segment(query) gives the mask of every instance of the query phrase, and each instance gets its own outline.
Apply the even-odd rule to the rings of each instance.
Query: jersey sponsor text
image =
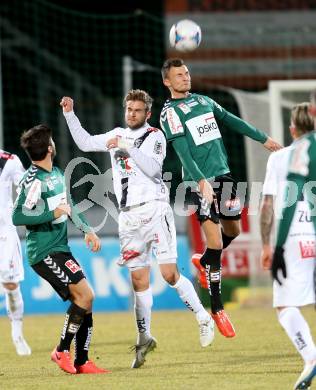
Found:
[[[186,120],[186,124],[193,138],[196,145],[200,145],[215,139],[221,138],[221,134],[218,127],[217,123],[214,117],[213,113],[207,113],[198,116],[187,121]]]

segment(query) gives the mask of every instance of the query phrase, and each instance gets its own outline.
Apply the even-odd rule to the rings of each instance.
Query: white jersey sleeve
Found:
[[[97,135],[92,135],[87,132],[82,126],[78,118],[73,111],[69,112],[64,112],[64,116],[65,118],[73,139],[77,145],[81,150],[86,152],[93,151],[93,152],[98,151],[108,151],[107,146],[106,148],[106,143],[110,138],[115,137],[115,129],[106,133]]]
[[[130,156],[131,156],[139,168],[149,177],[155,177],[160,175],[164,158],[166,154],[166,141],[161,131],[153,131],[143,144],[141,150],[135,147],[131,148],[129,151]]]
[[[14,157],[13,162],[14,160],[14,165],[11,172],[12,181],[16,187],[18,185],[22,178],[25,172],[25,170],[18,156],[17,155],[13,155]]]
[[[5,225],[6,227],[10,226],[13,227],[11,219],[11,214],[13,205],[12,192],[12,184],[18,185],[24,174],[24,169],[22,164],[18,156],[0,150],[0,160],[3,162],[0,165],[0,228]]]
[[[269,157],[267,164],[266,173],[262,191],[263,195],[272,195],[276,196],[277,195],[278,185],[277,169],[275,166],[275,154],[272,153]]]

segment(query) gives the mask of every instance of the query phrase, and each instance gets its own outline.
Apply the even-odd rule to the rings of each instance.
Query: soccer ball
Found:
[[[177,50],[183,52],[193,51],[200,45],[202,36],[200,26],[191,20],[186,19],[178,22],[173,25],[170,30],[169,37],[171,47],[173,47]]]

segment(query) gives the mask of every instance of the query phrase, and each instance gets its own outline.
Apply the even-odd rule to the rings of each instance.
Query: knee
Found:
[[[223,243],[221,234],[212,234],[208,232],[206,234],[207,247],[212,248],[217,250],[221,250],[223,247]]]
[[[136,292],[141,292],[147,290],[149,287],[149,282],[147,281],[138,280],[137,282],[133,281],[133,290]]]
[[[3,283],[3,287],[7,290],[13,291],[13,290],[17,289],[18,285],[17,283]]]
[[[137,272],[131,272],[131,279],[134,291],[138,292],[148,290],[149,288],[149,272],[147,275],[147,272],[139,272],[135,271]]]
[[[71,300],[79,306],[86,309],[91,309],[93,301],[95,297],[93,290],[89,287],[73,292],[71,296]]]
[[[179,278],[179,273],[176,271],[164,271],[162,274],[162,275],[164,279],[168,284],[172,286],[176,284]]]

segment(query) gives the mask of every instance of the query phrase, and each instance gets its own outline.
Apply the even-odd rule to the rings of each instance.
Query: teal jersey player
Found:
[[[310,103],[303,102],[294,106],[291,110],[289,132],[294,141],[291,146],[270,157],[267,166],[267,171],[263,191],[263,196],[260,219],[262,243],[261,262],[263,269],[272,269],[275,280],[273,284],[273,306],[276,310],[278,321],[303,361],[304,367],[293,388],[298,389],[306,389],[310,388],[312,380],[316,373],[316,347],[308,321],[301,309],[306,306],[315,304],[315,281],[314,277],[315,263],[315,245],[316,233],[312,222],[311,213],[315,222],[314,204],[311,210],[308,204],[308,200],[314,200],[311,191],[315,191],[315,184],[316,174],[312,171],[315,166],[316,147],[315,140],[314,121],[310,111]],[[270,243],[270,238],[273,226],[275,210],[278,215],[280,202],[290,203],[292,208],[280,221],[280,214],[277,219],[282,226],[279,239],[282,244],[281,252],[278,248],[276,259],[272,260],[273,253]],[[287,176],[292,185],[287,188]],[[283,279],[279,273],[279,269],[283,274]]]
[[[311,216],[316,232],[316,216],[315,209],[316,179],[316,131],[312,132],[302,136],[293,143],[293,150],[290,159],[287,180],[290,185],[295,187],[295,199],[288,195],[286,207],[282,211],[282,218],[279,224],[275,251],[272,264],[272,277],[280,284],[282,283],[278,274],[278,270],[282,271],[284,277],[286,277],[286,270],[283,253],[284,251],[283,247],[288,235],[289,230],[291,225],[297,204],[296,200],[301,198],[303,193],[311,207]]]
[[[230,174],[227,155],[222,138],[221,127],[225,126],[228,130],[240,133],[260,142],[269,150],[277,150],[281,147],[263,132],[227,111],[212,99],[207,96],[191,93],[191,77],[188,69],[181,58],[167,59],[161,69],[163,84],[170,90],[171,98],[166,101],[160,116],[161,127],[165,132],[167,140],[171,142],[183,166],[184,180],[187,188],[191,188],[191,202],[195,207],[195,214],[200,222],[206,238],[206,249],[203,255],[197,254],[192,257],[192,262],[198,269],[200,284],[209,289],[212,316],[216,323],[220,332],[226,337],[235,337],[235,330],[224,310],[221,298],[221,253],[240,232],[240,222],[242,206],[237,191],[237,184]],[[221,224],[221,230],[217,224]]]
[[[172,143],[181,161],[184,168],[184,180],[189,181],[193,180],[197,182],[202,178],[211,179],[226,174],[230,172],[227,155],[224,145],[220,128],[224,125],[230,130],[248,136],[253,139],[262,143],[266,142],[268,137],[263,131],[259,130],[227,111],[217,103],[209,97],[194,93],[190,93],[188,96],[181,98],[171,98],[167,100],[162,110],[160,118],[161,126],[165,133],[167,140]]]
[[[27,230],[26,241],[28,258],[31,267],[38,276],[47,281],[63,301],[71,301],[66,314],[59,344],[52,351],[51,358],[62,370],[70,374],[96,374],[107,373],[108,371],[95,365],[88,355],[93,329],[93,319],[92,308],[94,293],[86,279],[83,269],[77,260],[72,254],[68,245],[67,234],[67,217],[71,217],[76,226],[85,232],[85,242],[92,252],[97,252],[101,246],[99,238],[80,216],[71,202],[67,203],[67,195],[64,175],[62,171],[53,165],[56,149],[52,136],[52,130],[45,125],[41,124],[24,132],[21,137],[21,145],[30,159],[32,164],[20,182],[19,193],[13,212],[13,224],[18,225],[25,225]],[[72,359],[70,351],[73,339],[75,342],[75,360]]]
[[[311,216],[316,232],[315,194],[316,172],[316,130],[311,133],[304,135],[294,142],[293,146],[294,146],[290,159],[287,178],[288,182],[294,183],[297,190],[297,198],[300,198],[305,186],[304,196],[305,194],[309,203],[312,211]],[[277,240],[277,246],[281,246],[285,243],[295,210],[296,204],[289,198],[291,206],[284,209],[282,215],[283,217],[279,225]]]
[[[51,252],[70,252],[67,236],[67,215],[64,214],[55,220],[54,211],[59,204],[66,203],[67,195],[64,174],[59,168],[53,166],[51,172],[33,164],[26,172],[19,185],[19,195],[16,200],[13,213],[13,223],[16,225],[26,225],[26,243],[28,260],[31,265],[35,264],[42,260]],[[83,217],[79,215],[73,206],[71,213],[71,217],[77,227],[85,233],[92,231]]]

